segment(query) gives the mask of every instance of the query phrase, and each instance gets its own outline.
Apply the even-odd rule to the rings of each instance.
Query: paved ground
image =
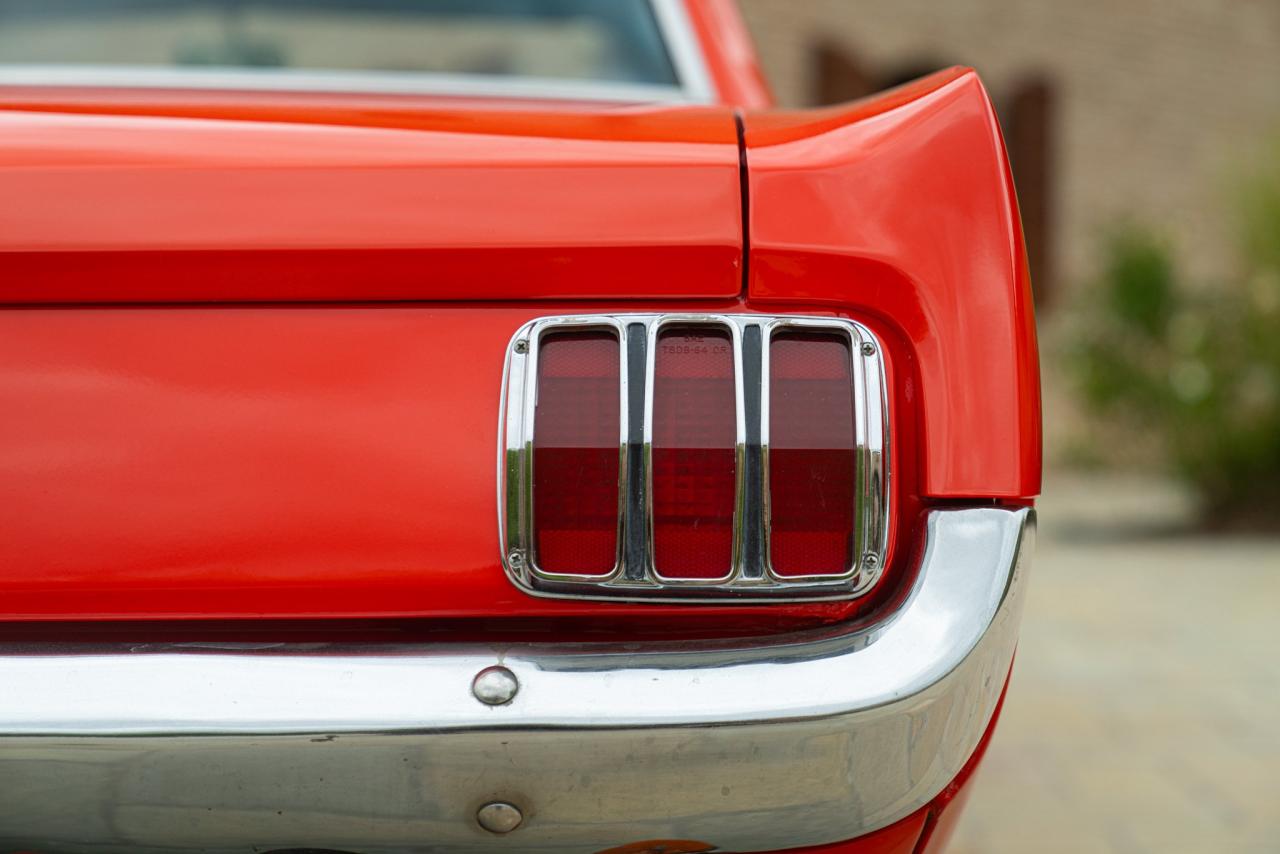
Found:
[[[1177,532],[1188,508],[1176,492],[1161,484],[1050,477],[1040,512],[1040,535],[1018,657],[1003,717],[950,854],[1057,854],[1180,854],[1280,852],[1280,539],[1204,538]]]

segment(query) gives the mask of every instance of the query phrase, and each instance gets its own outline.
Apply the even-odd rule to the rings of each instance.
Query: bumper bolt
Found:
[[[486,668],[479,672],[472,682],[472,693],[480,702],[493,706],[504,705],[512,701],[518,692],[519,684],[515,674],[508,668],[499,665]]]
[[[506,834],[518,828],[523,820],[523,815],[519,808],[512,804],[504,802],[491,802],[481,807],[478,811],[476,817],[477,822],[483,829],[496,834]]]

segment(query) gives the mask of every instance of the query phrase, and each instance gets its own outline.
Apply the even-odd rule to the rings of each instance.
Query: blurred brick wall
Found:
[[[998,102],[1003,103],[1035,76],[1048,80],[1054,94],[1052,157],[1052,240],[1058,281],[1065,287],[1092,273],[1098,235],[1117,217],[1135,216],[1168,228],[1191,275],[1208,278],[1231,272],[1234,259],[1228,200],[1232,171],[1258,155],[1265,139],[1280,135],[1280,0],[738,0],[782,106],[809,106],[817,96],[817,50],[833,44],[877,80],[922,67],[962,64],[976,67]]]

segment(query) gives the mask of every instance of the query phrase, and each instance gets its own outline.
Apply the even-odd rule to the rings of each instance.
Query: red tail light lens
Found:
[[[733,528],[736,487],[735,478],[736,415],[735,366],[731,334],[721,327],[679,327],[660,328],[654,360],[653,411],[651,458],[654,563],[660,575],[670,578],[716,578],[728,575],[733,564]]]
[[[855,523],[856,442],[850,348],[846,337],[836,334],[785,331],[774,335],[770,342],[769,435],[770,560],[773,571],[780,576],[829,575],[842,574],[852,567]]]
[[[615,333],[595,330],[546,334],[539,346],[537,398],[533,437],[533,507],[537,564],[545,572],[604,576],[616,567],[618,551],[620,439],[620,344]]]

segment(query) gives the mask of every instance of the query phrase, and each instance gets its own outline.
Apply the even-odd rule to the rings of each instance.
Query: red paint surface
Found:
[[[1030,287],[1012,183],[994,111],[974,72],[954,68],[867,101],[819,111],[749,115],[745,121],[750,187],[750,297],[753,301],[828,304],[882,318],[909,340],[919,378],[914,398],[923,431],[919,445],[898,448],[921,457],[924,496],[1026,498],[1039,494],[1041,454],[1038,364]]]
[[[728,110],[490,104],[390,97],[5,90],[0,96],[0,157],[11,192],[0,197],[0,301],[359,300],[364,306],[14,309],[0,313],[0,620],[630,615],[639,620],[732,614],[765,630],[788,618],[834,620],[862,613],[882,599],[808,606],[656,607],[537,600],[514,589],[498,567],[494,455],[501,366],[507,338],[522,321],[545,314],[641,308],[831,312],[870,324],[889,354],[893,516],[888,584],[905,580],[922,496],[1025,498],[1038,492],[1039,445],[1034,336],[1011,184],[989,104],[972,74],[954,71],[848,109],[749,116],[752,270],[748,303],[738,302],[742,242],[736,137]],[[372,299],[541,298],[613,294],[612,303],[371,306]],[[652,295],[726,298],[716,302],[619,303]]]
[[[785,619],[834,620],[868,609],[878,598],[849,603],[744,607],[645,606],[538,599],[520,592],[502,573],[497,528],[497,430],[503,362],[510,336],[527,319],[585,307],[534,303],[525,305],[15,308],[0,312],[0,601],[0,620],[432,617],[606,615],[617,621],[629,615],[652,628],[665,617],[697,615],[699,631],[730,614],[766,632]],[[894,475],[899,504],[914,514],[912,469],[905,465]],[[743,310],[743,305],[691,303],[691,309]],[[614,304],[586,307],[604,312],[628,307]]]
[[[607,298],[679,296],[731,297],[741,290],[741,198],[737,133],[731,112],[722,108],[583,107],[532,111],[392,98],[315,100],[315,96],[103,93],[57,90],[0,92],[0,159],[6,174],[0,200],[0,303],[62,302]]]

